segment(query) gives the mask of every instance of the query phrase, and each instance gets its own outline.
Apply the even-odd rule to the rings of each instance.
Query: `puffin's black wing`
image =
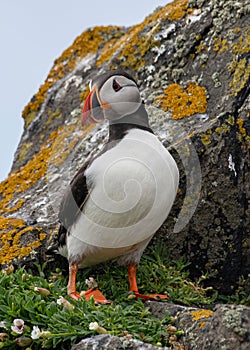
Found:
[[[85,172],[90,162],[88,162],[82,166],[73,178],[70,183],[65,193],[61,202],[58,217],[59,217],[60,225],[58,233],[58,241],[59,245],[64,245],[66,242],[66,235],[68,230],[72,225],[76,219],[88,196],[89,192],[87,186]]]

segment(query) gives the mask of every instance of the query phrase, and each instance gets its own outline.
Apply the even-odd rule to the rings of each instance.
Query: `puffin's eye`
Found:
[[[114,91],[117,92],[121,89],[122,89],[122,87],[114,78],[113,82],[113,86],[112,86]]]

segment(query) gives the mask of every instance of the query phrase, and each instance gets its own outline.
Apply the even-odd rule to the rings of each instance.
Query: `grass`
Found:
[[[169,346],[171,337],[168,330],[172,320],[168,312],[161,321],[150,313],[145,303],[140,300],[132,299],[128,291],[127,273],[125,268],[117,266],[113,263],[108,263],[98,267],[94,270],[86,269],[79,272],[77,286],[78,291],[86,289],[85,279],[92,276],[97,280],[99,287],[107,298],[115,302],[111,305],[104,305],[96,306],[92,300],[87,302],[83,298],[77,302],[66,297],[67,273],[65,278],[59,270],[46,276],[45,272],[45,266],[37,266],[39,274],[33,275],[22,267],[14,271],[3,271],[0,274],[0,348],[12,350],[22,347],[26,349],[68,349],[81,339],[100,333],[107,333],[113,335],[131,337],[156,345]],[[138,270],[138,284],[141,292],[164,292],[168,294],[170,302],[188,305],[205,306],[212,306],[218,296],[211,288],[202,288],[202,282],[207,276],[203,276],[195,285],[188,277],[187,265],[182,261],[170,262],[163,248],[160,246],[144,255]],[[13,331],[14,319],[23,319],[24,325],[20,334]],[[30,338],[34,326],[39,327],[40,332],[36,339]],[[70,304],[59,304],[58,300],[62,295]],[[173,331],[177,336],[181,335],[181,330]],[[99,326],[91,327],[92,322],[97,322]]]

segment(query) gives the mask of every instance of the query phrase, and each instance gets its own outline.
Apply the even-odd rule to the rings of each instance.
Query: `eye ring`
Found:
[[[122,89],[122,87],[114,78],[113,82],[112,87],[115,92],[117,92]]]

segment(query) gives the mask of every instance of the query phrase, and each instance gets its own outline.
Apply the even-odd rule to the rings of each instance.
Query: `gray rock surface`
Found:
[[[184,307],[177,305],[171,305],[164,303],[150,302],[150,311],[159,318],[164,317],[166,311],[169,311],[176,319],[176,327],[183,329],[183,335],[181,338],[180,342],[185,344],[186,349],[193,350],[208,350],[212,349],[229,350],[244,350],[249,349],[250,341],[250,308],[242,305],[216,305],[213,310],[201,309]]]
[[[249,252],[250,236],[249,184],[250,144],[250,83],[249,48],[250,0],[235,1],[229,0],[178,0],[158,9],[140,24],[130,28],[116,27],[98,27],[87,30],[56,60],[46,80],[23,111],[25,126],[15,157],[12,169],[7,179],[0,184],[0,265],[30,265],[50,260],[49,267],[62,266],[62,260],[48,258],[46,251],[56,237],[58,226],[57,217],[58,207],[65,188],[74,174],[87,158],[98,151],[107,137],[107,124],[82,128],[80,124],[81,109],[88,92],[88,82],[91,77],[110,69],[119,67],[128,70],[137,80],[149,113],[152,128],[176,159],[181,172],[180,186],[174,207],[169,216],[152,241],[152,246],[161,239],[167,247],[173,259],[182,257],[190,263],[191,277],[195,278],[207,271],[210,277],[206,282],[223,293],[232,293],[240,283],[245,292],[250,292],[250,256]],[[240,349],[246,344],[245,321],[245,309],[234,306],[218,306],[214,312],[214,319],[210,331],[200,330],[197,336],[193,327],[185,338],[185,342],[196,349],[190,339],[203,339],[199,349]],[[227,327],[222,317],[226,314],[240,320],[239,329]],[[207,332],[206,340],[201,337]]]
[[[130,349],[137,350],[159,350],[163,349],[163,348],[144,343],[135,339],[131,339],[121,338],[115,336],[105,335],[99,335],[84,339],[82,341],[72,347],[72,350],[112,350],[132,350]]]
[[[249,349],[250,339],[250,308],[242,305],[216,305],[213,310],[205,309],[200,309],[192,307],[186,307],[172,304],[155,302],[151,301],[147,305],[152,314],[161,319],[169,312],[171,316],[175,318],[175,324],[178,329],[182,329],[183,334],[178,341],[175,346],[173,344],[171,349],[178,350],[209,350],[213,349],[224,350],[245,350]],[[163,349],[134,339],[120,338],[108,335],[98,335],[90,338],[84,339],[79,343],[73,346],[72,350],[98,349],[103,350],[119,349],[158,350]],[[170,349],[165,347],[165,350]]]

